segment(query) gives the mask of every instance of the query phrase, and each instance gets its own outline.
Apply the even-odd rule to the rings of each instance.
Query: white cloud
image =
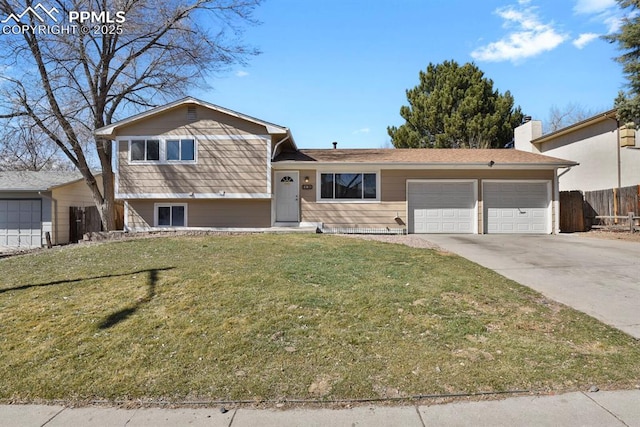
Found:
[[[505,20],[503,27],[514,30],[500,40],[478,48],[470,54],[475,60],[493,62],[510,61],[514,62],[541,54],[546,51],[552,50],[567,40],[568,35],[560,32],[554,28],[552,23],[545,24],[541,22],[533,7],[527,7],[519,11],[514,5],[496,9],[495,13]],[[519,1],[520,6],[527,6],[530,1]]]
[[[577,0],[574,8],[574,12],[578,14],[595,14],[604,12],[611,8],[616,6],[616,0]]]
[[[599,34],[593,33],[584,33],[579,35],[578,39],[573,40],[572,44],[578,49],[582,49],[589,43],[600,36]]]
[[[249,73],[245,71],[241,70],[239,71],[238,71],[234,74],[238,77],[245,77],[249,75]]]
[[[351,133],[355,135],[360,134],[366,134],[370,133],[370,128],[362,128],[357,130],[356,130]]]
[[[620,8],[616,0],[577,0],[573,10],[576,15],[590,15],[589,19],[591,23],[604,24],[606,27],[606,34],[610,34],[618,32],[623,18],[626,14],[627,18],[631,18],[637,13],[633,12],[629,13]]]
[[[604,22],[607,27],[607,34],[610,34],[618,32],[622,23],[622,17],[616,16],[611,16],[609,17],[604,19]]]

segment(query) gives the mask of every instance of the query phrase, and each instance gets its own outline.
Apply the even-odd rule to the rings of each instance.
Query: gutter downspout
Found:
[[[288,140],[290,139],[290,135],[287,135],[287,136],[278,142],[275,146],[272,153],[271,160],[274,160],[276,156],[278,147],[283,143]]]
[[[620,135],[620,124],[619,120],[616,115],[616,118],[606,117],[612,120],[615,120],[616,124],[616,142],[617,172],[617,187],[614,196],[614,211],[613,215],[617,217],[619,209],[619,202],[621,186],[621,166]],[[618,224],[618,220],[616,217],[614,220],[614,224]]]
[[[567,166],[563,172],[559,174],[557,172],[559,168],[556,171],[554,178],[554,196],[555,222],[554,220],[555,225],[555,229],[554,234],[558,234],[563,230],[560,230],[560,207],[559,192],[560,194],[559,187],[559,180],[562,176],[570,171],[575,166]]]

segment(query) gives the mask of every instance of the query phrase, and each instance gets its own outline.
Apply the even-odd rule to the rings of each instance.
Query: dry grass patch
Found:
[[[630,337],[583,314],[551,302],[532,291],[457,256],[443,256],[431,250],[322,235],[246,235],[147,239],[73,248],[0,260],[0,376],[0,399],[32,400],[41,399],[166,399],[249,400],[300,398],[336,399],[394,397],[427,394],[531,389],[574,390],[597,384],[602,388],[631,388],[640,380],[640,345]]]

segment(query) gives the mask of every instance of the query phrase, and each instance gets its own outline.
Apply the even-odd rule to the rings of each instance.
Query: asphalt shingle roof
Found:
[[[280,153],[273,161],[283,161],[353,163],[372,163],[455,164],[480,164],[492,161],[496,164],[523,164],[575,165],[575,162],[556,158],[544,155],[512,149],[302,149],[296,152],[288,152]]]
[[[56,186],[76,181],[82,178],[81,174],[77,171],[0,171],[0,191],[46,191]]]

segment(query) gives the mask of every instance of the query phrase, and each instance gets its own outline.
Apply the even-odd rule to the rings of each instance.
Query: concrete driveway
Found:
[[[424,235],[424,238],[445,250],[455,253],[535,290],[552,299],[586,313],[639,339],[640,335],[640,243],[584,237],[571,235]]]

